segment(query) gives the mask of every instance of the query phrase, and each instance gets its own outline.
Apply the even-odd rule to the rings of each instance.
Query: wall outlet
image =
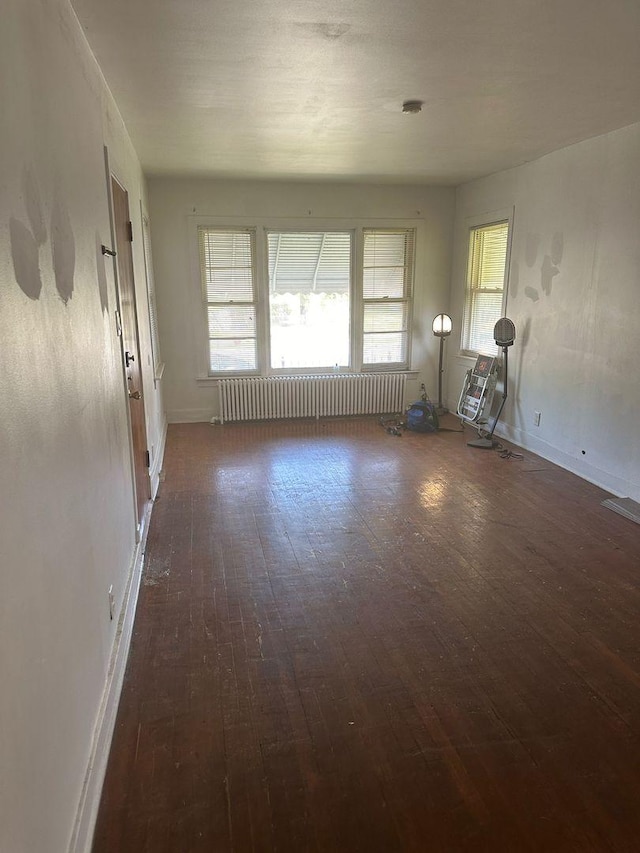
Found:
[[[534,411],[533,423],[536,427],[540,426],[541,416],[541,412],[537,411]]]
[[[114,616],[114,611],[115,603],[113,591],[113,585],[110,585],[108,593],[109,607],[110,620],[113,620]]]

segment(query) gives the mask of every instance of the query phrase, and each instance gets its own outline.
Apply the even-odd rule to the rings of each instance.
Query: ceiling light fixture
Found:
[[[419,100],[408,100],[402,103],[402,112],[408,114],[416,114],[422,111],[423,101]]]

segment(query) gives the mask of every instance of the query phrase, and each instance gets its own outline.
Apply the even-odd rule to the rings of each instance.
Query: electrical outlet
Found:
[[[533,422],[536,427],[540,426],[541,416],[541,412],[537,411],[534,411],[534,413]]]
[[[113,585],[110,585],[108,593],[109,606],[109,610],[110,620],[113,620],[114,616],[114,611],[115,603],[113,591]]]

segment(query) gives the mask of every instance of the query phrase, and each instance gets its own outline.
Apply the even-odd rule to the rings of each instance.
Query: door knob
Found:
[[[129,391],[128,395],[130,399],[137,399],[135,400],[141,399],[141,395],[140,391],[136,390],[137,391]]]

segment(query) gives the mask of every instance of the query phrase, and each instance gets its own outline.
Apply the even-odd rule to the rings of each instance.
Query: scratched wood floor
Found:
[[[133,640],[96,831],[94,853],[224,853],[228,851],[474,852],[640,851],[640,527],[599,505],[605,493],[530,453],[520,460],[468,447],[459,432],[391,437],[372,419],[244,425],[177,425],[169,427],[164,480],[153,512]]]

